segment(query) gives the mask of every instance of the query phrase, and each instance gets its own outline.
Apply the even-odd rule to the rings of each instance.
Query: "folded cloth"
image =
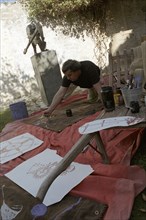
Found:
[[[73,196],[69,194],[60,202],[48,207],[43,206],[38,199],[35,198],[16,184],[7,178],[8,177],[2,176],[4,177],[0,177],[0,206],[1,214],[4,218],[1,220],[12,219],[15,217],[15,220],[25,219],[30,220],[34,217],[41,216],[41,220],[64,220],[73,219],[80,220],[84,219],[96,220],[101,219],[106,211],[107,205],[86,198]],[[35,214],[35,216],[32,215]]]

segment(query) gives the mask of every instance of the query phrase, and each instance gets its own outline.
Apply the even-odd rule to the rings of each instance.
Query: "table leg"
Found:
[[[49,188],[52,183],[58,176],[59,175],[71,164],[78,155],[90,141],[94,136],[94,134],[85,134],[87,135],[82,135],[80,139],[78,140],[76,144],[75,143],[71,149],[58,164],[46,178],[42,184],[41,185],[39,189],[36,197],[43,201],[44,198]]]
[[[95,138],[97,145],[97,147],[99,150],[105,163],[108,164],[110,163],[109,159],[105,150],[105,148],[101,138],[100,135],[99,131],[95,133],[93,134],[95,134]]]
[[[42,184],[41,185],[39,189],[36,197],[43,201],[44,198],[50,186],[55,179],[71,164],[78,155],[78,154],[82,152],[82,151],[89,143],[95,136],[97,144],[97,145],[100,150],[100,151],[102,154],[106,163],[110,163],[109,162],[107,155],[105,151],[104,146],[100,137],[100,133],[98,136],[98,133],[91,133],[93,134],[88,134],[82,135],[80,139],[78,140],[76,144],[75,143],[71,149],[58,164],[46,178]]]

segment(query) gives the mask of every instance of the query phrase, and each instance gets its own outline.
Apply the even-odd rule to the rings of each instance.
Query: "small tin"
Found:
[[[138,101],[131,101],[130,104],[131,109],[131,113],[139,113],[140,108],[139,103]]]
[[[144,97],[144,103],[146,107],[146,94]]]
[[[120,88],[116,88],[114,92],[114,97],[115,105],[118,106],[125,104],[124,103],[124,102],[121,90]]]
[[[122,95],[115,93],[114,96],[114,101],[116,106],[120,106],[120,96]]]
[[[67,109],[66,112],[67,117],[71,117],[72,116],[72,112],[71,109]]]

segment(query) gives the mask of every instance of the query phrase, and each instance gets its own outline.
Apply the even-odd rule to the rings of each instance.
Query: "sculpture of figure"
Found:
[[[29,47],[31,43],[35,54],[37,53],[37,45],[38,45],[41,51],[45,51],[46,47],[46,42],[43,40],[45,39],[44,36],[42,26],[39,22],[33,21],[31,23],[27,25],[26,30],[26,31],[29,41],[26,48],[25,48],[23,53],[26,54],[27,52],[28,47],[29,49]]]

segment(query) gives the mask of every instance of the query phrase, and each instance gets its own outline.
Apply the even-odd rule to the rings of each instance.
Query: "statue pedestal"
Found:
[[[34,70],[36,79],[40,90],[43,102],[47,105],[50,105],[54,96],[58,90],[61,85],[62,81],[62,78],[58,61],[56,53],[54,50],[50,50],[52,51],[44,51],[33,56],[31,58],[32,65]]]

